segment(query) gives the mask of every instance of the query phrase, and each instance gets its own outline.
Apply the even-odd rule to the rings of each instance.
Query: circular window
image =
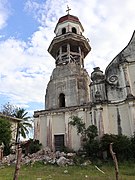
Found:
[[[118,77],[115,75],[111,75],[113,76],[110,76],[108,80],[109,80],[110,83],[116,83],[118,81]]]

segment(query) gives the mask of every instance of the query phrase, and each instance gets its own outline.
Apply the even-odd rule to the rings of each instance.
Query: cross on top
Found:
[[[67,4],[67,8],[66,12],[69,14],[70,9],[71,10]]]

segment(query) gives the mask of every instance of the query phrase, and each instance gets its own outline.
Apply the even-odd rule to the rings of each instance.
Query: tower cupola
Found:
[[[84,31],[83,27],[78,18],[78,17],[68,14],[60,18],[58,22],[54,31],[56,35],[57,36],[68,33],[69,32],[73,32],[73,33],[82,35],[82,34]]]
[[[78,17],[71,15],[68,12],[68,14],[64,16],[59,19],[54,31],[54,32],[56,35],[52,41],[48,49],[48,52],[52,55],[56,62],[56,66],[65,65],[69,63],[75,63],[81,66],[82,67],[84,67],[84,59],[87,55],[90,52],[91,48],[89,44],[88,39],[83,36],[82,34],[84,30],[82,25],[79,20]]]

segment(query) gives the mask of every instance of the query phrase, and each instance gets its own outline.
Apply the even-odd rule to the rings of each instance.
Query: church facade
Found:
[[[113,134],[123,134],[129,136],[133,135],[135,130],[135,31],[127,46],[113,59],[107,67],[104,74],[99,67],[95,67],[93,72],[89,75],[84,66],[84,62],[85,58],[91,49],[88,39],[83,36],[83,27],[78,17],[68,14],[59,19],[54,31],[56,35],[53,39],[48,49],[49,52],[55,60],[56,66],[53,71],[47,86],[45,98],[45,110],[35,111],[34,116],[35,121],[34,138],[39,140],[45,148],[47,145],[52,151],[59,150],[63,146],[67,147],[70,149],[79,150],[81,146],[81,138],[77,133],[76,129],[69,124],[72,116],[77,116],[83,119],[87,127],[90,125],[96,125],[98,129],[99,137],[102,137],[104,133]]]

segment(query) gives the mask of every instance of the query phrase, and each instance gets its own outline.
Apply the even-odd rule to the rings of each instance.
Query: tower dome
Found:
[[[79,22],[80,24],[80,22],[77,16],[73,16],[73,15],[68,14],[64,16],[59,19],[58,24],[63,22],[68,21]]]
[[[56,66],[58,66],[65,65],[69,63],[75,63],[81,66],[82,67],[84,67],[84,59],[87,55],[90,52],[91,48],[87,39],[82,34],[84,30],[82,25],[79,20],[78,17],[68,14],[64,16],[63,16],[59,19],[54,31],[56,35],[53,39],[48,49],[48,51],[53,57],[56,61],[55,60]]]
[[[84,31],[83,27],[81,23],[78,18],[78,17],[68,14],[64,16],[63,16],[59,19],[55,29],[54,31],[56,35],[56,36],[67,33],[68,32],[73,32],[77,34],[82,34]]]
[[[93,72],[91,74],[91,80],[94,82],[99,82],[103,81],[105,77],[103,73],[103,71],[101,71],[99,67],[95,67]]]

